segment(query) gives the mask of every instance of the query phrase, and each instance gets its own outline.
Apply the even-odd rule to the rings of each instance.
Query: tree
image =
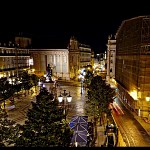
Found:
[[[85,76],[84,77],[84,82],[87,87],[89,87],[90,84],[93,77],[93,73],[92,72],[88,70]]]
[[[94,117],[97,118],[99,117],[100,119],[100,123],[101,125],[101,121],[103,113],[110,114],[109,104],[113,102],[114,101],[113,97],[115,96],[115,92],[110,86],[106,84],[104,80],[100,76],[96,76],[92,78],[91,83],[89,87],[88,94],[88,100],[87,102],[90,109],[88,109],[88,113],[93,113],[94,110]]]
[[[1,101],[4,101],[4,109],[5,107],[5,100],[11,97],[12,95],[13,97],[14,92],[15,92],[11,83],[10,85],[9,82],[8,83],[7,78],[4,79],[0,80],[0,97]]]
[[[15,123],[17,122],[8,119],[8,116],[6,111],[0,107],[0,147],[3,147],[14,146],[15,142],[15,138],[19,136],[19,129],[20,125],[18,124]]]
[[[17,96],[19,99],[18,95],[18,92],[22,91],[21,90],[21,85],[18,78],[16,77],[13,83],[12,88],[15,94],[15,92],[17,92]]]
[[[35,86],[35,91],[36,89],[36,87],[38,84],[39,79],[38,76],[37,76],[34,74],[32,74],[31,77],[32,85]]]
[[[16,146],[19,147],[29,147],[27,146],[34,147],[46,147],[65,146],[65,147],[70,145],[71,139],[73,133],[70,128],[69,125],[64,119],[63,109],[59,107],[58,106],[58,101],[54,99],[54,98],[53,94],[49,93],[44,87],[36,98],[36,102],[32,102],[32,108],[28,110],[27,115],[27,119],[22,127],[22,131],[21,135],[16,141]]]
[[[22,85],[25,91],[25,95],[26,94],[26,90],[28,90],[28,95],[29,93],[29,91],[32,86],[33,86],[31,78],[29,74],[27,73],[29,72],[24,71],[26,72],[23,72],[21,77],[22,79],[21,78]]]

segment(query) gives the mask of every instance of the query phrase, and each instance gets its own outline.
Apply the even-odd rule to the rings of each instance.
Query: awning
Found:
[[[73,124],[69,127],[75,131],[88,131],[87,127],[88,129],[88,123],[71,123]]]
[[[79,142],[86,142],[87,144],[87,136],[88,132],[86,131],[75,131],[72,138],[72,143]]]
[[[81,123],[87,123],[88,119],[88,116],[73,116],[70,122]]]

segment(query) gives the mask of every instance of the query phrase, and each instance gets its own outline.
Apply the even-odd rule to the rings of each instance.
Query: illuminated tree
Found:
[[[5,79],[1,79],[0,82],[0,100],[3,100],[4,102],[4,106],[5,104],[5,100],[11,97],[11,95],[12,97],[15,91],[12,84],[9,84],[9,81],[7,81],[7,78],[3,78]]]
[[[35,91],[36,89],[36,87],[38,84],[39,79],[38,76],[37,76],[34,74],[33,74],[29,77],[31,77],[31,81],[33,86],[35,86]]]
[[[7,112],[3,109],[0,107],[0,147],[7,147],[14,146],[16,137],[20,136],[19,135],[19,124],[16,124],[15,121],[9,120],[8,117]]]
[[[28,73],[27,71],[26,71],[22,73],[21,77],[22,87],[25,91],[25,95],[26,93],[26,89],[28,91],[28,95],[29,93],[30,88],[34,85],[33,84],[31,77]]]
[[[17,147],[44,147],[69,146],[71,139],[73,133],[70,128],[69,125],[64,119],[63,109],[59,107],[58,106],[58,101],[54,99],[54,96],[48,92],[44,87],[36,98],[36,102],[32,102],[32,108],[28,110],[27,115],[27,119],[22,127],[22,131],[21,136],[17,139],[16,144]]]
[[[103,78],[99,76],[96,76],[92,78],[91,83],[89,87],[88,94],[88,102],[87,100],[88,108],[88,113],[89,113],[93,114],[94,111],[94,116],[96,118],[98,118],[99,116],[100,120],[100,124],[101,124],[101,120],[102,116],[104,113],[109,114],[110,114],[109,104],[113,102],[114,101],[113,97],[115,96],[115,92],[110,86],[105,83],[105,80],[101,79]]]

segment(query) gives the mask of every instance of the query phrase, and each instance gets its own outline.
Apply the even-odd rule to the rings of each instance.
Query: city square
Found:
[[[75,10],[73,2],[71,6],[63,9],[58,8],[52,11],[52,5],[47,9],[48,13],[45,13],[39,9],[40,15],[36,14],[32,17],[35,8],[24,12],[30,12],[30,16],[25,13],[25,16],[18,11],[22,17],[19,16],[11,25],[10,21],[13,17],[9,16],[8,22],[2,21],[3,26],[0,30],[0,133],[0,147],[86,147],[90,148],[95,147],[150,147],[150,18],[148,6],[144,3],[140,3],[139,10],[141,11],[133,10],[139,7],[130,7],[129,3],[125,10],[125,14],[121,13],[124,9],[122,6],[116,5],[109,10],[110,4],[105,5],[107,14],[99,8],[92,11],[87,7],[82,7],[78,2]],[[112,9],[117,11],[112,12]]]

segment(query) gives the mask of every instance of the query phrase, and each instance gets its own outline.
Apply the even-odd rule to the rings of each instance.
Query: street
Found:
[[[117,97],[115,100],[122,110],[123,111],[123,115],[122,113],[119,114],[115,111],[113,111],[113,115],[118,126],[119,130],[120,131],[125,143],[126,143],[126,146],[131,147],[145,146],[146,147],[150,146],[150,137],[144,129],[140,124],[134,117],[125,107],[118,99]]]

